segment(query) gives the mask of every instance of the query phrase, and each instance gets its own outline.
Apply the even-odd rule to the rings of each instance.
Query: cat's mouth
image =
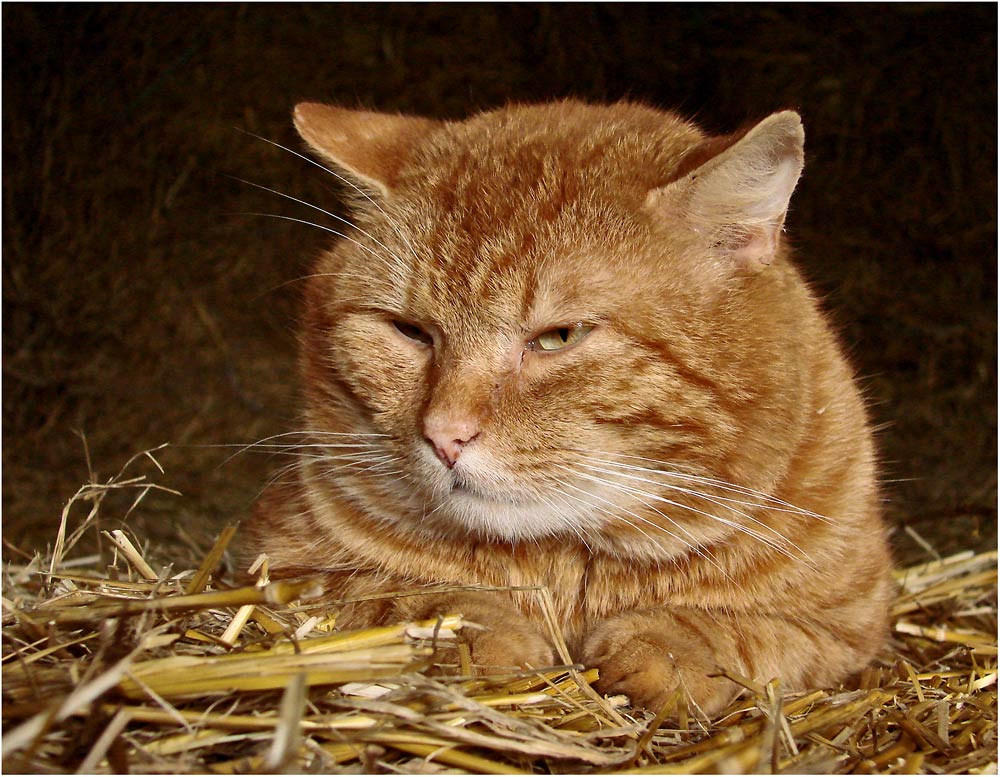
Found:
[[[458,475],[453,475],[450,490],[451,495],[459,495],[476,497],[492,501],[496,501],[493,497],[485,492],[474,483],[469,480]]]
[[[449,495],[457,497],[464,497],[494,504],[504,504],[509,505],[521,502],[509,495],[498,494],[494,491],[485,489],[474,481],[458,472],[453,472]]]

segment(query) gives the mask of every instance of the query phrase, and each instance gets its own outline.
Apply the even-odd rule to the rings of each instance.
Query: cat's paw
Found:
[[[503,628],[495,627],[485,628],[469,622],[462,630],[462,639],[469,645],[473,663],[483,670],[536,668],[549,667],[556,663],[553,648],[541,634],[529,626],[518,624],[506,624]]]
[[[399,614],[408,619],[432,618],[442,614],[460,614],[465,622],[459,633],[459,639],[469,646],[473,664],[486,671],[501,669],[539,668],[553,666],[555,659],[553,648],[534,624],[507,599],[491,592],[461,592],[447,596],[415,597],[397,604]]]
[[[715,658],[704,644],[675,628],[668,619],[657,618],[654,614],[630,612],[606,620],[598,624],[584,642],[582,660],[585,665],[599,668],[600,677],[593,686],[604,694],[626,694],[634,705],[659,712],[679,687],[693,707],[710,716],[724,707],[739,693],[739,687],[726,678],[708,676],[718,671]]]

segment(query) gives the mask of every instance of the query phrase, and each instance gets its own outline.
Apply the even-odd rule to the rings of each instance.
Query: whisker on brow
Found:
[[[251,216],[283,220],[311,226],[335,235],[354,244],[380,261],[387,269],[390,275],[400,282],[405,282],[406,278],[400,266],[391,264],[385,257],[357,240],[344,233],[326,226],[305,219],[273,213],[250,211],[230,214],[240,216]]]
[[[234,176],[229,176],[235,180],[247,185],[252,186],[287,199],[317,211],[349,226],[368,238],[388,253],[398,264],[402,269],[403,261],[395,252],[368,232],[360,227],[355,223],[341,216],[302,199],[293,196],[276,189]]]
[[[404,243],[415,259],[419,259],[406,235],[406,231],[402,229],[370,195],[348,178],[303,154],[295,151],[277,142],[251,132],[237,128],[241,132],[271,145],[297,157],[333,176],[354,190],[375,207],[383,216],[396,234]]]

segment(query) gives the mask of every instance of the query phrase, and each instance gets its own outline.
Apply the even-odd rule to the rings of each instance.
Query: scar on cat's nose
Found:
[[[475,438],[479,433],[478,425],[473,420],[467,419],[436,418],[432,417],[425,420],[424,427],[424,435],[434,449],[437,456],[449,469],[454,467],[464,446]]]

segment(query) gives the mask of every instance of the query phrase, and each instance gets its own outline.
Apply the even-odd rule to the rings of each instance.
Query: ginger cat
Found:
[[[634,703],[658,709],[679,686],[704,714],[716,713],[741,690],[715,673],[720,666],[761,682],[780,676],[784,689],[835,683],[870,660],[886,637],[891,565],[879,509],[872,438],[862,401],[830,327],[791,261],[782,237],[786,210],[803,165],[803,130],[798,114],[783,111],[732,137],[710,137],[675,115],[631,103],[597,106],[568,101],[536,106],[509,106],[454,123],[305,103],[295,109],[295,126],[311,148],[352,191],[351,221],[307,281],[300,345],[305,406],[295,465],[258,503],[250,531],[255,552],[266,551],[274,576],[325,573],[336,599],[440,585],[547,586],[574,660],[600,668],[599,691],[626,693]],[[529,593],[474,591],[365,601],[346,610],[342,622],[353,627],[456,611],[486,628],[462,630],[477,664],[546,666],[556,660]]]

